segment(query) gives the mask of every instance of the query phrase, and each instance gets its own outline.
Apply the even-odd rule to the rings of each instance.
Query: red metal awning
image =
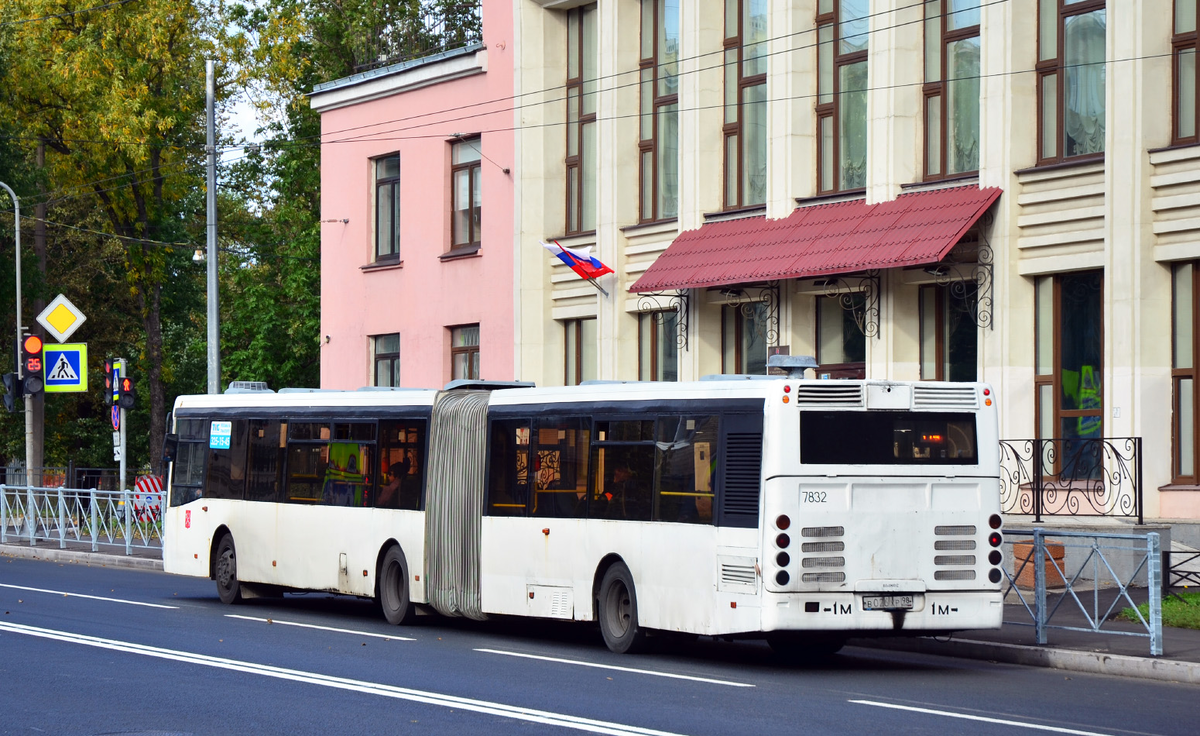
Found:
[[[1000,196],[1001,189],[968,186],[908,193],[887,202],[870,205],[858,200],[797,208],[789,217],[777,220],[755,217],[715,222],[680,234],[629,290],[635,293],[732,285],[783,279],[809,278],[873,269],[902,267],[939,262]]]

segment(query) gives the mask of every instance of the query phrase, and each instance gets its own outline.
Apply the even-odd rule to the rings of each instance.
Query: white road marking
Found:
[[[23,625],[0,622],[0,631],[146,656],[291,681],[469,711],[500,717],[616,736],[679,736],[669,732],[492,702],[327,675],[206,655]]]
[[[113,598],[74,593],[7,584],[0,584],[0,587],[26,591],[51,594],[63,596],[127,604],[148,607],[166,609],[178,609],[178,606],[165,605],[142,602]]]
[[[296,622],[283,621],[276,619],[272,619],[231,614],[225,614],[225,617],[236,619],[312,629],[370,637],[401,641],[415,641],[414,638],[366,632],[341,628],[329,627]]]
[[[945,711],[887,703],[863,700],[851,700],[847,702],[852,703],[949,717],[996,724],[1082,736],[1110,736],[1103,733],[1017,721]]]
[[[735,682],[702,677],[604,664],[514,652],[493,649],[479,648],[477,652],[487,653],[587,667],[639,674],[737,687],[752,688],[757,686],[752,684]]]

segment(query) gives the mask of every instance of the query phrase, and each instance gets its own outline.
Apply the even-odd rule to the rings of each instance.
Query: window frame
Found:
[[[563,322],[564,330],[564,385],[579,385],[584,380],[584,337],[583,322],[596,322],[597,317],[586,317],[566,320]],[[574,376],[570,369],[574,366]]]
[[[451,143],[451,157],[450,180],[451,187],[450,206],[450,253],[467,250],[478,250],[481,245],[482,217],[482,195],[481,178],[482,144],[481,135],[459,137]],[[457,192],[456,181],[458,173],[467,170],[468,186],[468,197],[472,200],[468,209],[473,215],[467,217],[468,227],[468,239],[461,243],[457,242],[456,221]],[[456,150],[462,147],[473,145],[479,156],[476,160],[463,163],[454,163]],[[477,231],[473,214],[475,207],[474,196],[477,186],[480,192],[479,213],[479,225]]]
[[[757,300],[744,303],[721,304],[721,374],[726,375],[761,375],[748,373],[747,356],[744,352],[746,323],[751,317],[744,308],[751,307],[758,313],[760,307],[767,306],[766,300]],[[763,339],[763,360],[764,368],[769,354],[767,335],[769,327],[764,322]],[[726,357],[732,340],[734,366],[728,366]],[[734,334],[730,337],[728,327],[730,311],[733,316]],[[766,316],[765,322],[769,322],[769,316]],[[763,375],[769,375],[765,369]]]
[[[678,198],[676,204],[676,212],[665,216],[660,211],[660,198],[663,173],[659,166],[659,148],[662,143],[659,127],[660,111],[664,108],[679,102],[678,92],[659,95],[664,79],[664,68],[670,64],[662,55],[666,53],[659,45],[666,7],[664,0],[641,0],[641,46],[639,64],[640,106],[638,151],[639,171],[639,224],[676,219],[678,215]],[[644,56],[647,46],[646,33],[652,34],[649,43],[650,57]],[[678,79],[678,59],[676,57],[674,78]],[[650,137],[643,137],[648,124]],[[678,152],[678,129],[676,128],[676,149]],[[649,95],[645,92],[647,84],[650,88]],[[678,107],[674,114],[678,122]],[[682,15],[682,8],[678,6],[677,11]],[[678,180],[676,186],[676,197],[678,197]],[[649,112],[644,108],[649,101]],[[648,15],[647,6],[652,8]]]
[[[675,382],[679,380],[680,353],[678,338],[671,342],[672,335],[677,335],[679,315],[677,311],[668,309],[643,312],[638,313],[638,381],[667,381],[672,379],[658,378],[664,367],[658,364],[663,345],[674,345],[676,374]],[[668,329],[668,315],[673,315],[674,323],[672,329]],[[648,339],[649,361],[643,348]],[[648,336],[645,331],[649,330]]]
[[[1105,151],[1068,156],[1064,154],[1065,142],[1065,54],[1064,50],[1066,19],[1100,10],[1107,11],[1106,0],[1038,0],[1037,57],[1035,68],[1037,79],[1036,161],[1038,166],[1069,162],[1073,163],[1104,160]],[[1045,136],[1046,128],[1045,93],[1044,89],[1045,81],[1052,76],[1055,80],[1055,155],[1045,156],[1046,147]],[[1055,56],[1042,59],[1043,17],[1046,3],[1056,4]],[[1107,78],[1106,74],[1105,93],[1105,128],[1107,136]],[[1107,68],[1107,38],[1104,53]]]
[[[1061,277],[1095,271],[1089,268],[1085,271],[1049,274],[1035,278],[1034,341],[1034,372],[1035,436],[1042,441],[1058,438],[1062,435],[1062,423],[1064,419],[1080,418],[1094,416],[1100,419],[1100,438],[1104,437],[1105,424],[1103,378],[1105,367],[1103,363],[1105,346],[1104,299],[1105,280],[1103,271],[1099,270],[1099,289],[1097,295],[1101,342],[1098,352],[1101,362],[1096,368],[1101,376],[1100,407],[1093,409],[1062,409],[1062,336],[1063,302]],[[1052,353],[1049,364],[1051,374],[1038,374],[1038,328],[1044,316],[1041,312],[1045,308],[1036,295],[1037,284],[1042,279],[1050,279],[1052,284],[1051,329]],[[1042,437],[1045,409],[1040,397],[1043,386],[1050,386],[1052,410],[1050,427],[1053,433],[1052,437]],[[1059,463],[1066,461],[1060,454],[1056,456]],[[1047,465],[1047,472],[1054,472]]]
[[[596,163],[587,161],[584,141],[588,125],[596,126],[597,117],[597,81],[586,79],[586,19],[598,25],[598,2],[567,10],[567,47],[568,67],[565,85],[566,119],[566,156],[564,160],[565,172],[565,234],[576,235],[595,231],[595,222],[589,228],[584,221],[584,181],[589,176],[595,178],[597,174]],[[579,115],[572,117],[572,99],[579,101]],[[593,109],[591,113],[584,112],[587,108],[585,101],[591,96]],[[570,67],[572,62],[576,64],[577,76],[571,76]],[[572,25],[578,35],[572,40]],[[575,143],[575,153],[571,148],[572,138]]]
[[[394,152],[371,159],[374,176],[374,199],[373,262],[397,262],[400,258],[400,229],[401,225],[400,190],[402,173],[400,152]],[[393,204],[392,209],[393,215],[389,240],[392,249],[386,253],[381,253],[380,224],[381,209],[379,205],[381,190],[386,187],[391,190]],[[380,179],[380,165],[388,159],[396,159],[396,175]]]
[[[1200,391],[1197,391],[1197,380],[1200,376],[1200,342],[1196,338],[1196,323],[1200,316],[1200,301],[1197,296],[1200,285],[1200,261],[1187,261],[1172,264],[1172,369],[1171,373],[1172,393],[1172,485],[1200,485],[1200,434],[1199,430]],[[1184,266],[1191,266],[1191,302],[1187,311],[1190,318],[1191,344],[1189,348],[1190,368],[1178,368],[1179,358],[1178,330],[1179,326],[1176,318],[1178,314],[1177,271]],[[1181,467],[1181,423],[1182,415],[1180,383],[1189,379],[1192,383],[1192,474],[1183,474]]]
[[[745,99],[747,90],[761,85],[765,88],[768,76],[766,72],[748,76],[744,74],[746,61],[744,40],[746,4],[752,0],[725,0],[725,36],[722,43],[724,71],[724,84],[727,88],[731,81],[735,80],[734,105],[729,105],[729,92],[726,88],[723,107],[724,117],[722,128],[722,154],[724,162],[722,188],[723,210],[730,210],[765,205],[765,185],[763,202],[747,202],[744,184],[745,178]],[[730,12],[735,6],[737,17],[737,28],[734,34],[729,33]],[[734,140],[735,162],[730,161],[730,139]],[[735,182],[736,196],[731,191],[731,177]],[[735,68],[731,77],[729,67],[732,63]],[[731,121],[730,106],[733,110]]]
[[[1181,93],[1180,60],[1185,52],[1192,52],[1194,66],[1200,58],[1200,32],[1195,28],[1191,31],[1182,33],[1178,31],[1179,12],[1179,0],[1173,3],[1172,34],[1172,145],[1194,145],[1200,142],[1200,75],[1193,71],[1197,88],[1192,90],[1193,101],[1192,120],[1192,134],[1184,136],[1180,132],[1180,113],[1182,98]],[[1196,25],[1200,25],[1200,0],[1194,0],[1197,7],[1193,10]]]
[[[959,282],[959,286],[948,284],[924,284],[919,287],[918,306],[919,333],[918,337],[920,381],[943,381],[950,380],[947,374],[951,363],[949,334],[950,324],[948,319],[951,309],[954,309],[952,289],[969,290],[975,282]],[[925,376],[925,367],[927,360],[925,353],[926,322],[926,301],[925,295],[932,292],[934,305],[933,326],[935,332],[934,337],[933,376]],[[976,374],[972,381],[978,381],[978,325],[976,325],[976,360],[974,368]],[[969,293],[975,300],[977,306],[978,292],[974,291]],[[962,310],[966,314],[970,314],[966,310]]]
[[[817,77],[816,132],[817,162],[816,181],[818,195],[838,193],[851,193],[864,192],[867,186],[842,188],[841,157],[841,137],[839,133],[842,113],[841,68],[855,64],[869,62],[870,28],[866,32],[868,39],[866,49],[844,54],[840,52],[842,19],[841,0],[830,0],[830,11],[821,12],[819,3],[815,22],[817,33]],[[822,56],[820,35],[823,28],[832,28],[829,42],[833,46],[831,78],[831,87],[828,94],[821,94],[820,89],[822,73]],[[822,127],[825,120],[829,121],[831,140],[829,155],[832,159],[830,167],[831,181],[827,187],[823,179],[826,153],[824,149]],[[869,75],[868,71],[868,87],[862,92],[869,93]],[[869,128],[869,119],[863,122]],[[869,24],[870,13],[869,8],[867,18]],[[867,153],[869,169],[869,148]],[[830,98],[823,103],[825,97]]]
[[[922,164],[925,181],[934,181],[978,174],[978,153],[975,169],[947,173],[950,122],[948,72],[948,50],[952,44],[972,38],[979,38],[982,46],[981,23],[948,31],[949,25],[946,21],[947,13],[954,11],[949,0],[926,0],[925,6],[926,12],[924,27],[926,42],[924,47],[926,79],[922,89],[922,109],[925,149]],[[931,139],[929,105],[933,98],[938,99],[939,108],[937,144],[938,160],[938,172],[931,171],[930,163]],[[930,81],[927,74],[930,64],[929,54],[930,46],[928,37],[932,26],[936,26],[938,53],[938,80]],[[936,4],[939,12],[931,15],[929,9]]]
[[[387,333],[371,336],[372,360],[371,386],[398,387],[400,374],[400,333]],[[385,361],[389,362],[390,368],[389,375],[395,379],[395,383],[389,384],[379,384],[379,372],[380,364]],[[380,339],[394,336],[396,341],[396,350],[392,352],[379,352]]]
[[[843,316],[841,321],[844,331],[846,315],[849,312],[841,302],[846,294],[839,293],[834,295],[820,295],[815,297],[814,312],[815,319],[814,330],[814,344],[818,366],[816,371],[819,378],[824,375],[835,378],[865,379],[868,350],[868,342],[865,334],[862,334],[863,360],[837,363],[822,363],[821,347],[822,343],[823,305],[833,305],[826,308],[837,308]],[[852,300],[862,299],[865,303],[865,294],[860,291],[847,292]]]
[[[481,332],[479,323],[454,326],[450,328],[451,336],[450,353],[451,375],[452,380],[480,380],[481,370],[480,345],[481,339]],[[473,328],[476,330],[477,340],[474,345],[455,346],[455,336],[461,330]],[[455,376],[456,357],[460,355],[466,356],[467,376]]]

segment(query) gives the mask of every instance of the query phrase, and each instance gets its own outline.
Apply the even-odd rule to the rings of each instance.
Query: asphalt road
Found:
[[[853,648],[816,665],[781,664],[761,642],[663,641],[653,654],[614,656],[604,648],[597,630],[588,625],[520,620],[469,622],[427,617],[404,629],[388,626],[367,601],[316,594],[223,607],[210,581],[144,571],[0,558],[0,734],[430,733],[787,734],[1194,734],[1200,692],[1193,686]]]

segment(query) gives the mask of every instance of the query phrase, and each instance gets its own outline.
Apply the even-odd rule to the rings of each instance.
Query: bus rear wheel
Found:
[[[410,623],[415,615],[415,607],[411,602],[408,582],[408,573],[406,561],[402,551],[398,546],[393,546],[386,553],[380,566],[377,601],[386,619],[391,625],[400,625]]]
[[[241,601],[240,584],[237,577],[236,552],[232,536],[225,533],[218,544],[214,568],[214,575],[220,600],[225,604],[232,604]]]
[[[615,653],[634,653],[645,650],[646,645],[646,631],[638,625],[637,600],[632,575],[625,564],[618,562],[609,568],[602,579],[597,600],[598,616],[602,635],[608,648]]]

